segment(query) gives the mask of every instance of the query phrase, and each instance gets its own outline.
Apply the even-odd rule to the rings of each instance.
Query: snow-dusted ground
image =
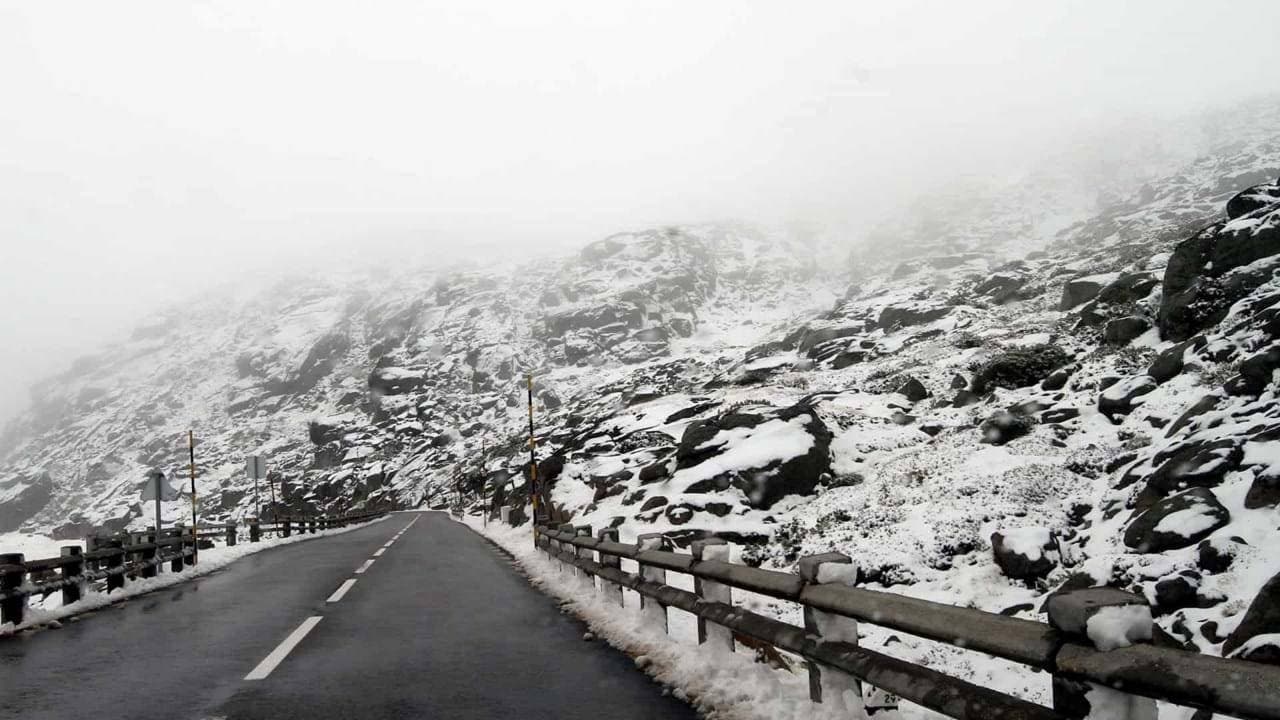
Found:
[[[385,516],[366,523],[344,528],[318,531],[313,534],[301,534],[283,538],[266,538],[256,543],[241,542],[234,546],[220,546],[199,551],[199,563],[176,573],[169,572],[167,562],[156,577],[129,581],[121,588],[109,594],[87,589],[80,601],[62,606],[61,593],[54,593],[43,599],[31,596],[24,622],[16,626],[12,623],[0,624],[0,636],[47,626],[57,628],[62,620],[83,613],[93,611],[120,601],[181,583],[220,570],[240,558],[272,548],[353,531],[384,520]],[[57,547],[66,543],[45,537],[27,535],[28,559],[33,559],[57,556]],[[10,547],[8,541],[16,532],[0,536],[1,547]],[[51,543],[54,551],[48,552]]]
[[[0,550],[6,553],[21,553],[29,560],[49,558],[59,556],[61,547],[69,545],[83,546],[83,540],[56,540],[46,535],[33,533],[14,532],[0,533]]]

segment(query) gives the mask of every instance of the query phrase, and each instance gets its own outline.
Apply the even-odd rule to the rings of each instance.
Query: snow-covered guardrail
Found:
[[[713,538],[693,542],[690,554],[676,553],[667,537],[642,534],[636,544],[619,544],[616,530],[606,529],[593,536],[589,526],[560,525],[557,529],[537,526],[534,543],[567,568],[621,607],[623,587],[640,594],[644,616],[665,630],[667,608],[674,607],[698,616],[699,643],[731,647],[735,633],[805,658],[809,667],[812,700],[841,703],[851,711],[861,710],[860,681],[952,718],[964,720],[1039,720],[1044,719],[1155,720],[1157,700],[1250,720],[1280,720],[1280,667],[1195,653],[1151,644],[1153,624],[1146,598],[1109,587],[1058,592],[1047,604],[1048,624],[856,587],[857,571],[848,555],[829,553],[800,559],[799,576],[729,563],[725,541]],[[856,623],[860,621],[1020,663],[1052,674],[1053,709],[858,646]],[[804,608],[803,629],[732,605],[732,588],[798,603]],[[664,584],[667,570],[694,577],[694,593]],[[622,558],[638,563],[638,575],[621,571]]]
[[[62,546],[60,557],[28,560],[20,553],[0,554],[0,624],[11,623],[16,626],[23,622],[30,596],[46,597],[60,591],[64,607],[81,599],[88,584],[104,581],[106,593],[125,587],[126,580],[156,577],[167,562],[172,572],[180,572],[187,566],[197,564],[199,547],[208,547],[213,540],[220,540],[230,547],[236,545],[240,534],[238,523],[201,525],[195,530],[181,526],[156,534],[153,527],[144,532],[123,533],[107,537],[92,536],[86,539],[84,549],[79,545]],[[371,520],[386,514],[381,511],[332,517],[284,518],[262,523],[253,517],[246,523],[248,541],[259,542],[265,534],[275,533],[277,537],[289,537],[293,532],[304,533],[343,527]]]

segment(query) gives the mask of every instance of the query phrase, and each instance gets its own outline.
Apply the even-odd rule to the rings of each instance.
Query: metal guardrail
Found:
[[[643,534],[635,545],[617,543],[617,530],[605,529],[593,538],[588,526],[561,525],[559,529],[537,526],[535,544],[590,583],[622,604],[621,587],[640,593],[643,612],[652,614],[663,628],[668,606],[680,609],[699,617],[699,642],[715,637],[706,627],[710,623],[809,660],[811,697],[822,703],[829,668],[947,716],[964,720],[1040,720],[1076,718],[1131,720],[1155,716],[1155,699],[1249,720],[1280,720],[1280,667],[1152,645],[1149,640],[1107,651],[1096,648],[1087,635],[1088,619],[1104,608],[1146,604],[1145,598],[1105,587],[1059,593],[1048,603],[1048,624],[856,587],[849,557],[833,553],[802,558],[799,576],[729,563],[727,552],[708,552],[725,541],[714,539],[693,542],[692,555],[675,553],[666,537]],[[858,646],[856,624],[860,621],[1018,663],[1052,673],[1054,708],[1042,706]],[[798,603],[804,608],[804,629],[733,606],[729,588]],[[694,577],[695,593],[664,584],[667,570]],[[635,560],[641,572],[635,575],[621,571],[621,559]]]
[[[46,597],[56,592],[62,592],[62,605],[68,605],[81,599],[89,585],[103,582],[107,593],[122,588],[127,580],[157,577],[167,562],[171,572],[178,572],[197,563],[199,549],[210,547],[215,539],[234,547],[240,538],[239,525],[234,523],[199,525],[195,530],[182,526],[162,531],[158,538],[153,528],[143,532],[123,533],[106,537],[90,536],[83,549],[78,545],[62,546],[60,557],[28,560],[21,554],[0,554],[0,623],[21,624],[25,617],[29,597]],[[301,534],[343,527],[368,521],[386,515],[386,510],[337,516],[287,517],[263,523],[252,517],[245,524],[249,542],[259,542],[265,534],[275,533],[276,537],[290,537],[295,531]]]

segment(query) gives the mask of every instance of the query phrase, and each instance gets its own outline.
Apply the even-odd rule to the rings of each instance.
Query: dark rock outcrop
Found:
[[[0,495],[8,496],[7,500],[0,504],[0,532],[16,531],[22,523],[45,507],[51,499],[53,490],[53,481],[49,473],[45,472],[33,477],[16,477],[0,484]]]
[[[1232,633],[1228,636],[1223,646],[1223,654],[1227,656],[1235,655],[1248,641],[1258,636],[1280,633],[1280,574],[1271,578],[1261,589],[1251,603],[1243,618]],[[1238,655],[1245,659],[1273,664],[1280,664],[1280,649],[1273,645],[1264,645],[1249,652]]]
[[[1195,488],[1161,501],[1133,519],[1124,532],[1124,544],[1141,553],[1157,553],[1192,546],[1229,522],[1231,516],[1210,490],[1203,488]]]
[[[1252,187],[1234,199],[1233,210],[1239,213],[1202,230],[1176,247],[1166,268],[1162,300],[1157,321],[1163,338],[1179,342],[1224,318],[1232,303],[1248,294],[1272,277],[1272,267],[1254,267],[1255,262],[1280,254],[1280,203],[1269,201],[1276,184]]]
[[[824,476],[828,476],[831,468],[830,444],[833,436],[830,430],[805,401],[789,408],[761,413],[731,411],[720,416],[694,422],[685,429],[676,452],[676,463],[678,471],[697,467],[723,453],[724,441],[719,439],[722,432],[757,428],[767,423],[783,423],[798,424],[811,439],[807,451],[797,456],[769,460],[759,467],[741,468],[720,472],[711,477],[697,481],[684,490],[689,493],[716,492],[732,487],[741,490],[750,506],[766,510],[784,496],[812,494]],[[738,442],[751,442],[749,438],[739,438]]]

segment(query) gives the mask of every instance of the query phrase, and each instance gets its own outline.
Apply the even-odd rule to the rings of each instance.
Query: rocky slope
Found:
[[[412,269],[289,280],[265,291],[213,297],[141,327],[129,341],[84,360],[37,388],[34,408],[10,428],[0,496],[0,526],[68,535],[147,523],[136,493],[150,466],[184,473],[186,429],[196,429],[204,514],[214,519],[252,515],[255,501],[241,464],[252,451],[270,455],[282,506],[319,512],[387,503],[527,506],[524,380],[534,375],[539,474],[558,512],[595,527],[619,526],[623,537],[663,530],[682,543],[711,532],[733,538],[743,561],[787,568],[802,554],[834,550],[854,556],[865,582],[924,597],[1035,618],[1047,594],[1064,586],[1108,584],[1144,592],[1155,605],[1165,642],[1271,662],[1280,660],[1280,535],[1280,399],[1272,372],[1280,366],[1280,142],[1273,103],[1227,124],[1229,141],[1169,165],[1088,212],[1045,175],[941,223],[889,219],[875,235],[897,238],[878,252],[849,255],[837,238],[714,225],[624,233],[593,243],[574,256],[499,269]],[[1043,691],[996,664],[977,664],[953,649],[871,633],[867,641],[1032,698]],[[186,499],[165,509],[178,518]],[[760,604],[783,617],[793,610]]]

